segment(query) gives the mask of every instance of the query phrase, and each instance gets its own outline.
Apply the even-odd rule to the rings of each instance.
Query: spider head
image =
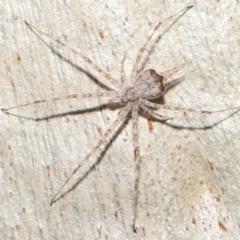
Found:
[[[122,92],[122,94],[120,100],[120,104],[123,105],[129,102],[134,102],[138,100],[139,98],[139,97],[134,88],[130,86],[126,87],[125,87]]]

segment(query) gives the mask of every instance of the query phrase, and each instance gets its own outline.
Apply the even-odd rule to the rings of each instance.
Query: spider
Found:
[[[162,96],[168,88],[167,84],[168,79],[171,77],[185,66],[184,63],[166,71],[157,73],[155,70],[151,69],[144,70],[138,74],[138,65],[143,53],[154,34],[164,22],[178,16],[178,19],[194,6],[191,5],[172,15],[163,21],[158,23],[139,51],[131,74],[131,84],[127,86],[127,80],[124,71],[124,64],[126,56],[126,52],[121,62],[121,79],[123,80],[122,84],[100,68],[87,57],[61,42],[33,26],[25,21],[26,25],[32,32],[36,34],[36,32],[42,34],[59,45],[75,54],[91,65],[95,70],[106,78],[111,85],[111,90],[99,93],[83,94],[73,94],[62,97],[57,97],[50,99],[40,100],[30,103],[12,107],[1,110],[10,115],[9,110],[13,109],[46,102],[68,99],[101,98],[106,97],[110,98],[110,102],[115,103],[122,107],[119,111],[118,116],[103,135],[102,134],[100,139],[84,159],[82,159],[78,165],[53,197],[50,204],[51,205],[58,200],[57,196],[59,196],[61,191],[73,176],[104,143],[106,143],[108,137],[118,125],[126,120],[131,111],[132,117],[132,128],[134,151],[134,156],[136,165],[135,170],[134,199],[133,232],[137,231],[136,221],[137,217],[138,191],[139,187],[139,171],[140,153],[138,131],[138,125],[139,111],[140,109],[147,113],[164,121],[173,119],[155,112],[159,109],[165,109],[173,111],[194,112],[199,112],[205,114],[227,111],[231,109],[215,111],[204,111],[186,108],[168,106],[151,102],[150,100],[156,99]],[[240,109],[239,108],[231,108],[233,109]]]

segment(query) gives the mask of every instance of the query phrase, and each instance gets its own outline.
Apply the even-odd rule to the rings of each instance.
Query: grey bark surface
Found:
[[[141,158],[140,169],[140,189],[137,215],[138,231],[135,235],[131,227],[133,214],[134,178],[134,158],[131,125],[131,121],[118,132],[110,144],[101,148],[79,172],[65,189],[66,194],[50,207],[51,198],[83,157],[88,153],[97,142],[100,136],[117,116],[117,110],[98,107],[107,101],[99,100],[69,100],[58,102],[31,106],[11,112],[26,117],[12,116],[0,112],[1,130],[0,152],[1,156],[0,169],[0,239],[238,239],[240,235],[240,157],[239,148],[240,142],[239,131],[240,112],[230,116],[231,112],[207,116],[200,114],[191,114],[188,118],[183,114],[172,112],[174,120],[168,123],[153,121],[153,130],[149,131],[149,122],[141,115],[139,123],[139,131]],[[240,27],[240,7],[238,1],[170,1],[92,1],[71,0],[67,1],[14,1],[1,2],[0,61],[1,86],[0,91],[0,107],[5,108],[34,101],[75,93],[88,93],[105,90],[96,84],[94,79],[104,80],[97,72],[81,59],[58,48],[54,52],[48,47],[26,27],[24,20],[44,31],[84,54],[120,81],[120,63],[126,50],[127,55],[125,66],[126,74],[129,78],[138,51],[159,20],[164,19],[188,5],[194,4],[194,8],[189,11],[170,28],[159,41],[157,40],[165,29],[161,28],[144,54],[140,67],[146,69],[151,68],[159,72],[166,70],[182,63],[187,65],[178,76],[184,76],[185,80],[168,91],[164,97],[164,103],[169,105],[208,110],[215,110],[240,106],[239,92],[240,78]],[[50,116],[49,120],[33,121],[27,118],[42,117]],[[90,110],[76,112],[85,108]]]

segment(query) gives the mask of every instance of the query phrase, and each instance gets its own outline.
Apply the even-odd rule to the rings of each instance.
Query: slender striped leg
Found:
[[[163,121],[174,119],[171,117],[164,116],[160,114],[155,112],[154,110],[150,109],[144,105],[142,104],[140,104],[140,106],[144,111],[153,116],[158,118]]]
[[[134,146],[135,164],[135,176],[134,195],[134,208],[133,227],[133,231],[136,232],[137,232],[136,227],[137,209],[138,201],[139,183],[139,172],[140,154],[139,142],[138,133],[138,107],[136,106],[132,108],[132,120],[133,126],[132,124],[133,140]]]
[[[147,39],[146,41],[140,49],[135,62],[131,76],[131,78],[132,84],[135,80],[137,71],[140,60],[145,49],[147,45],[150,41],[152,38],[154,34],[159,28],[163,23],[169,20],[170,20],[176,16],[180,14],[179,18],[184,15],[187,11],[193,7],[193,5],[191,5],[174,14],[166,19],[162,22],[159,22],[156,26],[153,31]]]
[[[117,126],[119,123],[124,121],[130,111],[130,109],[127,105],[126,107],[121,110],[120,110],[119,114],[117,118],[113,123],[103,135],[102,137],[95,146],[86,157],[82,160],[80,162],[78,165],[67,179],[62,186],[53,197],[51,201],[50,206],[55,202],[57,197],[61,191],[64,187],[74,175],[80,168],[80,167],[84,165],[84,164],[100,147],[100,146],[104,144],[107,138],[111,133]]]
[[[126,77],[124,69],[124,64],[126,57],[126,52],[124,52],[124,54],[123,58],[121,62],[121,79],[122,85],[126,84]]]
[[[236,110],[240,110],[240,107],[237,107],[225,109],[213,111],[201,110],[194,109],[190,108],[186,108],[170,106],[159,104],[153,103],[147,100],[143,99],[141,99],[141,101],[145,106],[156,109],[165,109],[173,111],[177,111],[190,112],[198,112],[204,114],[210,114],[223,112],[227,111]]]
[[[84,60],[98,72],[103,76],[117,89],[118,89],[122,86],[121,85],[117,80],[112,77],[107,73],[97,66],[92,60],[78,52],[72,48],[66,45],[57,39],[55,39],[48,34],[42,31],[25,21],[25,23],[30,30],[34,33],[36,34],[36,32],[37,32],[43,35],[48,38],[48,40],[52,41],[68,50],[74,54],[78,56]]]
[[[118,96],[118,93],[115,91],[108,91],[104,92],[88,94],[72,94],[65,96],[52,98],[50,99],[40,100],[34,101],[34,102],[21,105],[15,106],[5,109],[0,109],[7,114],[10,113],[7,111],[14,109],[28,106],[36,104],[51,102],[68,99],[74,99],[95,98],[110,97],[114,97]]]
[[[160,72],[159,75],[163,76],[163,81],[166,82],[168,82],[166,81],[179,71],[185,66],[185,64],[181,64],[177,66],[167,70],[163,72]]]

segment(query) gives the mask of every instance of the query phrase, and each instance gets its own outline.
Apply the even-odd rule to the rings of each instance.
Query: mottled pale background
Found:
[[[117,111],[106,108],[99,109],[98,105],[107,101],[78,101],[74,100],[50,104],[45,104],[20,109],[14,113],[30,118],[36,117],[53,116],[49,119],[37,122],[26,119],[0,113],[0,158],[0,239],[7,239],[221,239],[237,239],[240,235],[240,139],[239,135],[240,112],[230,117],[230,113],[207,116],[199,114],[186,119],[182,114],[174,114],[175,119],[167,124],[156,121],[152,121],[153,131],[149,131],[149,123],[144,117],[140,117],[140,135],[141,161],[140,188],[137,223],[139,227],[138,233],[134,234],[131,227],[133,215],[134,161],[131,127],[131,122],[121,131],[107,149],[103,147],[66,187],[67,191],[80,179],[79,184],[50,207],[51,198],[78,163],[90,150],[117,115]],[[88,93],[102,90],[93,80],[103,78],[78,57],[69,54],[63,55],[73,63],[68,63],[55,54],[36,37],[24,24],[26,20],[83,53],[120,80],[120,64],[124,51],[128,52],[124,68],[129,77],[138,50],[158,21],[165,18],[188,5],[194,4],[194,8],[185,14],[163,37],[159,43],[155,41],[164,30],[159,30],[148,49],[153,49],[150,56],[147,51],[143,58],[147,63],[144,67],[162,71],[184,62],[187,66],[176,76],[184,76],[185,80],[167,93],[164,98],[165,104],[209,110],[222,109],[240,105],[240,6],[238,1],[157,1],[153,0],[115,1],[74,0],[58,1],[23,1],[13,0],[0,3],[1,12],[0,17],[1,28],[0,35],[0,107],[5,108],[37,100],[74,93]],[[96,107],[94,110],[74,114],[70,113],[79,109]],[[203,128],[216,123],[225,118],[224,121],[209,129]],[[100,162],[96,164],[103,149],[107,150],[103,155]],[[92,79],[83,71],[92,74]]]

